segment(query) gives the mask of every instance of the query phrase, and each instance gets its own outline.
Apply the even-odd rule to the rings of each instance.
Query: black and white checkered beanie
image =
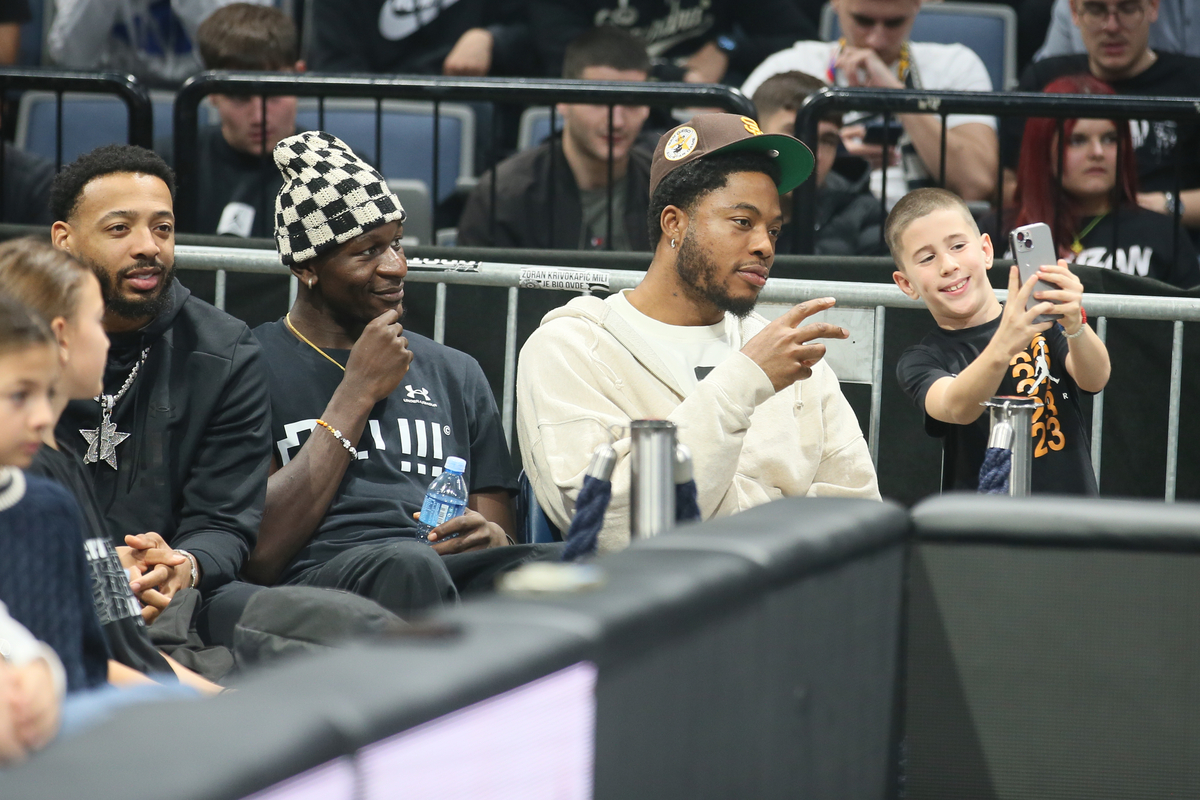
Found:
[[[399,200],[389,189],[384,178],[337,137],[323,131],[311,131],[297,134],[281,140],[273,150],[274,161],[284,176],[284,183],[275,201],[275,235],[282,262],[289,266],[307,261],[380,225],[405,219],[405,213]]]

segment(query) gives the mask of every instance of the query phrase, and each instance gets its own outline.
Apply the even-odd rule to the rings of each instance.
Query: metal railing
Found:
[[[68,92],[115,96],[125,104],[127,111],[127,142],[149,148],[153,146],[153,119],[151,102],[146,88],[129,75],[49,69],[2,68],[0,72],[0,96],[6,96],[9,91],[41,91],[53,93],[55,98],[54,164],[56,173],[64,163],[64,94]],[[0,137],[0,188],[5,183],[3,148],[11,146]],[[0,191],[0,218],[5,217],[4,193]]]
[[[407,281],[437,284],[434,330],[434,340],[444,342],[447,284],[499,287],[507,289],[504,364],[501,407],[505,435],[511,445],[514,415],[517,350],[518,288],[556,289],[575,293],[594,290],[614,292],[635,287],[644,278],[644,271],[558,268],[539,265],[410,258]],[[905,295],[895,285],[774,278],[760,292],[759,303],[793,304],[823,297],[836,297],[839,307],[867,309],[874,313],[874,342],[868,441],[873,461],[877,465],[884,371],[884,330],[887,308],[924,309],[924,304]],[[1174,323],[1169,391],[1165,500],[1174,502],[1177,484],[1180,401],[1183,371],[1183,323],[1200,321],[1200,299],[1095,294],[1088,296],[1089,317],[1095,321],[1096,331],[1102,340],[1106,339],[1108,319],[1170,320]],[[178,245],[175,252],[179,268],[218,271],[218,287],[224,271],[291,275],[272,251]],[[1099,483],[1103,434],[1104,392],[1094,396],[1091,433],[1092,463]],[[1007,290],[996,290],[1000,301],[1006,301]],[[217,293],[218,306],[223,305],[223,294]]]
[[[153,147],[153,117],[151,103],[147,88],[131,75],[105,72],[91,72],[36,68],[1,68],[0,73],[0,95],[11,91],[41,90],[56,93],[56,168],[62,165],[63,93],[77,92],[117,96],[126,104],[128,115],[128,143],[149,148]]]
[[[816,152],[819,120],[827,115],[853,111],[869,112],[883,115],[885,130],[896,114],[936,114],[941,116],[940,161],[936,174],[939,185],[945,185],[947,116],[951,114],[976,114],[1003,117],[1055,118],[1059,120],[1059,175],[1065,144],[1060,121],[1075,118],[1188,121],[1200,124],[1200,104],[1197,100],[1138,96],[1053,94],[1018,92],[969,92],[827,88],[808,97],[797,113],[796,134]],[[807,181],[797,189],[794,215],[797,249],[800,254],[812,254],[815,247],[815,182]],[[1000,141],[994,208],[1002,210],[1004,193],[1004,145]],[[881,202],[885,217],[888,209],[887,172],[884,168]],[[1180,207],[1176,204],[1174,214],[1176,253],[1181,232]],[[1181,168],[1174,171],[1176,197],[1183,188]],[[1177,168],[1183,164],[1183,148],[1177,143],[1174,153]],[[1115,254],[1120,213],[1114,214],[1113,237]],[[1121,163],[1120,143],[1118,139],[1117,164]],[[907,188],[900,186],[901,195]]]
[[[195,217],[196,172],[203,167],[190,155],[196,153],[200,100],[212,93],[261,97],[265,107],[267,96],[289,96],[317,98],[317,129],[325,129],[325,100],[333,97],[375,100],[374,164],[380,165],[383,150],[383,100],[425,101],[432,104],[433,173],[430,196],[436,204],[442,195],[439,176],[441,104],[475,102],[552,106],[556,103],[582,103],[608,106],[610,127],[614,105],[714,107],[754,117],[754,105],[736,89],[716,84],[587,81],[562,79],[460,78],[441,77],[232,72],[205,72],[186,81],[176,99],[174,113],[174,145],[178,188],[175,211],[185,230]],[[493,181],[491,205],[495,210],[495,186]],[[612,221],[611,191],[609,201],[609,225]],[[496,145],[494,129],[491,144]],[[551,129],[555,125],[551,110]]]

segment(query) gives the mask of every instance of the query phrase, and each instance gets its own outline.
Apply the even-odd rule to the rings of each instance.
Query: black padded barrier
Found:
[[[1020,499],[949,495],[922,503],[913,510],[914,538],[907,611],[906,791],[915,800],[950,798],[1080,800],[1200,797],[1200,508],[1200,504],[1041,497]]]
[[[123,800],[157,773],[170,773],[168,793],[172,800],[236,800],[375,742],[580,662],[583,641],[566,632],[514,619],[461,625],[426,635],[355,646],[274,664],[237,685],[237,691],[204,701],[179,701],[126,708],[105,725],[53,746],[23,766],[0,772],[0,796],[6,800],[33,798]],[[477,745],[473,742],[447,761],[447,768]],[[487,747],[510,747],[519,758],[518,743],[488,743]]]
[[[883,798],[893,796],[889,768],[894,737],[903,554],[908,518],[898,505],[860,500],[799,498],[779,501],[727,518],[676,530],[602,559],[608,584],[594,592],[526,600],[503,597],[465,606],[459,614],[468,619],[537,619],[595,640],[587,658],[598,665],[595,798],[610,798]]]
[[[888,796],[884,783],[893,711],[903,545],[908,516],[892,503],[798,499],[770,504],[733,517],[681,529],[598,560],[608,579],[598,590],[532,598],[493,595],[431,619],[431,635],[405,637],[281,663],[244,680],[236,692],[212,700],[125,709],[106,725],[41,753],[24,766],[0,774],[0,798],[79,798],[127,798],[147,770],[170,769],[173,800],[223,800],[242,797],[342,756],[352,758],[361,747],[585,660],[597,665],[595,798],[880,798]],[[537,771],[542,754],[508,741],[502,745]]]

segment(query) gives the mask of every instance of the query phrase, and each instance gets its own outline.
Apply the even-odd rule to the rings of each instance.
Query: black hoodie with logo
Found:
[[[260,350],[245,324],[195,297],[177,280],[169,287],[171,306],[139,332],[113,335],[104,382],[105,393],[118,393],[146,346],[150,351],[135,380],[111,413],[118,431],[130,436],[115,447],[117,470],[103,460],[85,466],[115,545],[122,545],[125,534],[157,531],[170,546],[192,552],[202,569],[201,592],[206,593],[234,579],[255,543],[265,497],[271,446],[268,396]],[[88,444],[80,430],[94,431],[100,423],[100,406],[95,400],[71,401],[55,428],[58,444],[83,458]]]

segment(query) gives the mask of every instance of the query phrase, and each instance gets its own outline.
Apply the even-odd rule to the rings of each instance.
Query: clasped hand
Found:
[[[191,566],[188,558],[172,549],[158,533],[149,532],[139,535],[129,535],[124,538],[127,546],[115,548],[123,567],[131,573],[130,587],[142,605],[142,616],[147,623],[151,623],[167,607],[177,591],[191,585]]]

